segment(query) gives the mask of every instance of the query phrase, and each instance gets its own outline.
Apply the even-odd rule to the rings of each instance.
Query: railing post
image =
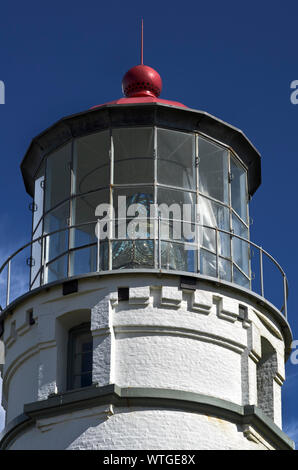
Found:
[[[161,268],[161,217],[159,213],[158,218],[158,266],[160,270]]]
[[[196,214],[196,248],[197,268],[197,272],[199,273],[201,272],[200,259],[200,242],[199,221],[198,214]]]
[[[264,297],[264,287],[263,270],[263,252],[262,247],[259,248],[260,264],[260,275],[261,293],[262,297]]]
[[[47,283],[47,279],[46,278],[47,274],[46,267],[47,249],[46,244],[47,246],[47,234],[45,234],[42,239],[42,275],[41,284],[43,285]]]
[[[216,275],[218,279],[219,277],[219,255],[218,251],[219,247],[219,234],[217,226],[216,228],[216,234],[215,232],[216,238],[215,242],[216,244]]]
[[[287,280],[285,274],[283,275],[284,291],[284,313],[286,320],[287,318]]]
[[[101,271],[100,270],[100,223],[98,219],[97,221],[97,272]]]
[[[6,308],[9,305],[10,301],[10,291],[11,273],[11,259],[8,263],[7,268],[7,281],[6,298]]]

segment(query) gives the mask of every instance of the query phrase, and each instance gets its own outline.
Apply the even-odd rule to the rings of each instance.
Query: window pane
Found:
[[[92,350],[93,349],[89,350],[89,351],[82,354],[81,365],[82,363],[82,373],[91,372],[92,368]],[[90,345],[92,347],[92,343],[87,343],[83,345],[86,347]]]
[[[225,149],[202,138],[199,138],[199,189],[202,193],[228,204],[228,153]]]
[[[159,129],[158,128],[157,133],[158,174],[158,182],[172,186],[195,189],[195,139],[194,135],[171,130]]]
[[[32,245],[32,250],[31,257],[32,255],[33,264],[31,268],[31,274],[30,283],[32,284],[32,288],[36,288],[36,287],[40,286],[40,272],[42,256],[42,240],[41,240],[34,242]],[[41,234],[35,234],[35,238],[39,237]],[[39,232],[39,228],[37,231]]]
[[[32,240],[39,238],[42,234],[42,223],[41,219],[43,215],[44,191],[44,164],[39,171],[35,181],[34,203],[33,222],[33,231]],[[36,279],[37,274],[40,269],[41,265],[42,245],[42,240],[32,243],[32,252],[33,264],[31,268],[31,284],[34,280],[33,288],[40,286],[40,275]]]
[[[90,272],[97,272],[97,245],[98,244],[84,248],[81,248],[71,252],[70,255],[70,276],[89,273]],[[108,249],[107,242],[100,242],[100,253],[99,266],[100,270],[108,270]]]
[[[245,273],[245,274],[249,275],[249,243],[235,237],[233,237],[233,260]],[[248,230],[246,226],[240,221],[238,217],[233,214],[232,219],[233,228],[235,234],[240,236],[246,239],[248,238]]]
[[[72,199],[72,225],[77,225],[84,224],[77,228],[71,230],[71,234],[70,247],[72,248],[92,243],[97,241],[96,234],[95,235],[96,222],[98,218],[95,214],[97,207],[101,204],[109,204],[109,190],[101,190],[90,194]]]
[[[34,199],[35,209],[33,213],[33,233],[36,228],[43,214],[44,192],[44,164],[41,169],[39,171],[37,176],[35,180],[35,184]]]
[[[161,243],[161,268],[163,269],[181,271],[192,272],[196,272],[196,251],[190,249],[190,250],[185,249],[185,245],[180,243],[167,242],[163,241]]]
[[[62,229],[66,229],[68,225],[69,213],[69,204],[68,202],[61,205],[46,215],[44,221],[44,234],[55,232],[54,231]],[[68,230],[63,230],[46,237],[46,261],[52,260],[64,252],[68,250]]]
[[[216,277],[216,255],[209,252],[201,248],[200,253],[200,273],[207,276]]]
[[[246,176],[246,172],[231,155],[231,173],[232,177],[231,186],[231,190],[232,206],[233,208],[246,223],[247,221],[247,195]]]
[[[217,266],[216,255],[209,252],[201,248],[200,255],[200,264],[201,262],[200,270],[201,274],[213,277],[217,277]],[[218,261],[218,268],[219,278],[226,281],[231,282],[232,277],[231,268],[231,261],[225,259],[219,256]]]
[[[241,271],[235,266],[233,268],[233,281],[237,284],[248,289],[250,288],[249,278],[248,280]]]
[[[68,360],[70,369],[69,378],[69,388],[79,388],[91,385],[92,384],[93,340],[90,330],[90,325],[85,326],[85,324],[76,328],[70,332],[69,337],[70,344],[69,345],[69,355]]]
[[[110,160],[109,156],[110,144],[110,135],[109,131],[105,131],[94,134],[75,140],[74,145],[74,193],[84,193],[102,187],[110,186]]]
[[[115,188],[113,191],[113,206],[115,210],[115,214],[116,218],[120,217],[122,218],[126,215],[123,213],[127,212],[129,207],[136,204],[144,207],[144,213],[150,213],[150,205],[154,203],[154,190],[153,186],[146,186],[142,187],[122,188]],[[134,211],[132,206],[128,215],[133,216]]]
[[[179,241],[194,241],[195,237],[195,226],[193,223],[195,220],[195,209],[196,195],[190,192],[184,191],[159,188],[157,193],[158,213],[161,217],[161,235],[162,239],[171,239]]]
[[[116,241],[112,243],[112,261],[113,269],[122,269],[154,267],[154,240],[129,240],[127,241]]]
[[[231,282],[231,261],[229,261],[220,257],[219,258],[219,275],[220,279],[230,282]]]
[[[64,279],[67,277],[67,273],[68,257],[69,256],[65,255],[60,257],[55,261],[51,262],[48,266],[45,271],[45,282],[49,282],[47,283],[53,282],[57,280]]]
[[[90,272],[96,272],[97,268],[97,245],[93,246],[90,246],[86,248],[82,248],[74,251],[70,253],[70,259],[71,257],[70,266],[71,266],[70,271],[70,276],[89,273]]]
[[[229,209],[228,208],[211,200],[201,196],[199,198],[199,216],[200,224],[211,227],[215,227],[230,232]],[[215,230],[203,227],[204,228],[200,228],[201,237],[200,242],[202,246],[212,251],[216,252],[216,232]],[[230,235],[220,232],[218,234],[218,250],[219,254],[226,257],[230,257]]]
[[[170,219],[177,219],[189,221],[195,221],[195,212],[196,194],[191,192],[176,190],[160,188],[159,187],[157,195],[157,201],[158,207],[162,204],[166,205],[161,208],[159,207],[159,210],[164,218],[168,218],[167,214],[168,214],[170,210]],[[167,207],[169,210],[168,212]]]
[[[70,196],[70,176],[71,154],[71,144],[68,144],[47,157],[46,172],[46,194],[45,209],[48,210],[56,205]]]
[[[140,183],[153,182],[154,178],[154,162],[153,158],[154,154],[154,133],[152,128],[130,128],[126,129],[114,129],[113,132],[114,158],[114,183],[119,184]]]
[[[150,216],[150,207],[154,201],[154,190],[152,186],[145,187],[125,188],[115,188],[113,191],[113,206],[115,210],[115,215],[116,219],[121,219],[120,221],[116,220],[115,227],[115,236],[119,238],[150,238],[150,234],[153,230],[150,225],[149,214]],[[132,222],[139,216],[139,224]],[[121,220],[126,218],[126,220]]]

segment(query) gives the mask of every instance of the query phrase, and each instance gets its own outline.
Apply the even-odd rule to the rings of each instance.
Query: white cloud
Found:
[[[298,449],[298,422],[293,421],[293,422],[290,423],[285,425],[283,430],[295,443],[296,449]]]

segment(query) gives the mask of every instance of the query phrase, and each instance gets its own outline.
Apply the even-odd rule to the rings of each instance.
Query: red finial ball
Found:
[[[145,65],[137,65],[130,69],[124,76],[122,82],[122,86],[123,92],[126,97],[137,97],[142,96],[157,97],[160,95],[162,88],[162,80],[160,76],[157,71],[150,67]]]

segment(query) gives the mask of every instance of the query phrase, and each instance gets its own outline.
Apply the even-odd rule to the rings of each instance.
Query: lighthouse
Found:
[[[293,448],[293,442],[282,430],[281,390],[285,377],[285,364],[290,352],[292,337],[287,318],[287,281],[285,273],[274,257],[251,240],[249,202],[261,183],[261,162],[259,153],[243,132],[206,112],[195,110],[181,103],[160,98],[162,82],[159,72],[141,63],[126,72],[122,82],[123,97],[62,119],[33,139],[20,166],[26,190],[32,198],[32,240],[8,257],[0,270],[1,286],[0,338],[5,348],[5,362],[1,369],[3,382],[2,405],[6,411],[6,424],[0,438],[0,449],[106,449],[177,449],[276,450]],[[270,269],[279,274],[280,298],[273,302],[270,296],[272,289]],[[16,281],[20,265],[27,268],[28,286],[21,293]]]

